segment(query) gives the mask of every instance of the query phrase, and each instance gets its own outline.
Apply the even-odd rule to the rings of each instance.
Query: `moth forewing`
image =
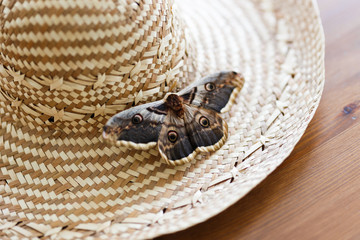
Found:
[[[142,150],[144,150],[155,147],[157,143],[159,133],[165,118],[165,114],[161,111],[161,107],[164,103],[161,99],[161,101],[154,102],[134,107],[119,113],[110,118],[104,127],[103,133],[103,137],[105,141],[117,146],[122,146]]]
[[[230,71],[226,72],[221,72],[214,74],[202,79],[197,82],[192,84],[184,90],[177,93],[184,98],[184,102],[188,104],[194,105],[200,107],[213,110],[217,112],[225,112],[229,110],[235,101],[237,96],[244,84],[244,79],[242,75],[235,72]]]
[[[242,74],[238,74],[234,77],[233,82],[233,84],[235,87],[231,94],[227,103],[220,111],[220,113],[228,112],[231,108],[232,106],[235,102],[238,96],[238,95],[242,89],[244,84],[245,80]]]

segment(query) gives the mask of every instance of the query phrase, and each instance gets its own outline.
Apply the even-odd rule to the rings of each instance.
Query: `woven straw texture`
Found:
[[[74,1],[26,0],[1,0],[0,5],[0,126],[0,238],[48,238],[71,239],[75,238],[104,239],[115,237],[122,239],[142,239],[180,230],[205,220],[235,203],[275,169],[290,153],[304,132],[319,103],[324,83],[324,36],[316,4],[313,0],[180,0],[173,2],[169,0],[78,0]],[[230,112],[223,115],[229,125],[229,139],[221,149],[214,153],[200,155],[196,160],[182,166],[172,167],[162,161],[156,149],[144,151],[115,147],[105,144],[101,138],[102,127],[112,115],[133,105],[161,99],[167,92],[177,90],[198,78],[220,70],[234,70],[242,73],[246,80],[243,90]]]

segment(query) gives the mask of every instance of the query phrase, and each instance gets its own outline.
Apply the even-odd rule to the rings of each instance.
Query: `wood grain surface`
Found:
[[[326,38],[326,81],[323,96],[319,107],[305,134],[294,150],[290,157],[286,159],[282,165],[246,196],[228,209],[205,222],[180,232],[159,237],[158,240],[175,239],[360,239],[360,0],[318,0]]]

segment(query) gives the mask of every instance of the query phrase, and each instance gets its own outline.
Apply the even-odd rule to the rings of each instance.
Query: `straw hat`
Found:
[[[200,222],[224,210],[243,196],[275,169],[290,153],[304,132],[318,105],[324,82],[324,38],[316,3],[310,0],[299,1],[291,0],[180,0],[176,1],[166,0],[109,1],[87,0],[66,1],[4,0],[0,6],[0,60],[0,238],[6,237],[105,238],[115,236],[121,239],[148,238],[183,229]],[[230,112],[222,115],[227,122],[229,130],[228,140],[221,149],[211,154],[201,154],[194,161],[175,167],[166,164],[155,149],[143,151],[108,145],[101,138],[102,127],[111,116],[131,106],[160,99],[168,92],[177,91],[197,79],[220,70],[234,70],[242,73],[247,81]]]

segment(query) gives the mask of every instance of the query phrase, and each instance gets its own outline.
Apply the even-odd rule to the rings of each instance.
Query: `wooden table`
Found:
[[[324,91],[320,105],[304,136],[284,163],[246,196],[225,211],[205,222],[180,232],[160,237],[159,240],[172,239],[360,239],[360,0],[318,0],[326,38],[326,81]]]

